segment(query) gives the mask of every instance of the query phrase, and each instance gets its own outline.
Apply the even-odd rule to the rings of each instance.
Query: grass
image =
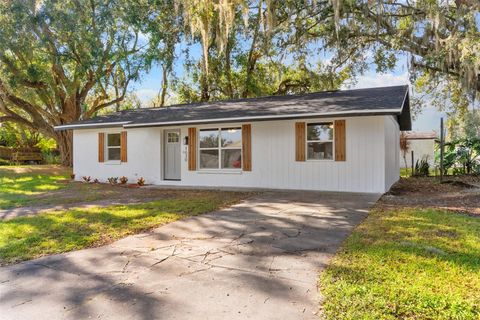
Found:
[[[399,209],[386,209],[376,208],[346,241],[326,271],[321,274],[320,285],[325,298],[323,306],[326,319],[480,319],[480,218],[457,214],[444,210],[407,208]]]
[[[400,168],[400,177],[407,178],[412,176],[412,172],[411,168]],[[437,176],[440,174],[438,170],[435,170],[435,168],[430,168],[429,171],[430,176]],[[449,170],[449,173],[453,172],[451,171],[453,170]]]
[[[65,179],[69,178],[68,170],[64,169],[58,168],[52,172],[30,170],[30,166],[14,166],[10,167],[0,168],[0,209],[5,209],[15,207],[23,206],[38,202],[40,196],[47,193],[67,188],[68,184],[63,184],[57,183],[57,180]],[[62,198],[56,198],[59,200]]]
[[[120,205],[82,209],[75,209],[45,213],[29,217],[22,217],[9,220],[0,221],[0,264],[9,264],[42,256],[106,244],[120,238],[187,217],[213,211],[221,207],[232,204],[245,197],[245,193],[217,192],[203,192],[192,195],[188,194],[184,198],[166,199],[142,204],[126,205]]]
[[[41,166],[13,166],[4,168],[0,167],[0,210],[5,209],[16,208],[28,206],[39,207],[63,205],[71,206],[99,201],[106,202],[123,202],[133,200],[148,202],[159,199],[172,198],[186,194],[195,192],[149,188],[126,188],[119,185],[113,186],[106,184],[74,182],[69,181],[71,169],[58,166],[43,165]]]

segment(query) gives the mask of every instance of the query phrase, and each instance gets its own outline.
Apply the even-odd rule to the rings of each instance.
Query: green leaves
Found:
[[[147,59],[149,42],[140,40],[140,25],[132,23],[131,15],[148,11],[148,3],[123,0],[61,1],[48,0],[40,1],[31,1],[22,0],[0,2],[0,21],[2,25],[0,32],[0,122],[4,119],[29,127],[57,140],[62,151],[64,164],[70,164],[71,144],[64,134],[53,131],[53,126],[91,117],[111,106],[118,106],[126,96],[128,87],[131,82],[139,79],[140,71],[145,70],[152,61]]]

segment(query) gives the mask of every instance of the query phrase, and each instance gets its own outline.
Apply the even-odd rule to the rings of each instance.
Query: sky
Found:
[[[359,77],[355,85],[349,86],[349,88],[362,88],[377,87],[410,84],[408,77],[408,71],[402,71],[396,68],[393,73],[379,74],[373,70]],[[427,105],[421,112],[413,118],[412,127],[412,131],[433,131],[440,132],[440,118],[444,117],[446,120],[446,116],[443,112],[439,112],[436,108]]]
[[[351,89],[389,86],[411,84],[408,78],[407,57],[401,57],[396,66],[390,73],[380,74],[375,71],[375,67],[372,65],[369,71],[362,75],[358,76],[356,83],[347,83],[341,89]],[[158,95],[162,80],[161,71],[159,67],[153,67],[150,72],[143,75],[140,81],[136,82],[133,86],[133,91],[139,98],[143,104],[147,104],[151,99]],[[421,113],[417,115],[413,118],[412,127],[413,131],[434,131],[439,132],[440,120],[441,117],[446,117],[444,113],[437,111],[434,107],[426,106]],[[175,73],[180,76],[183,72],[181,59],[176,65]]]

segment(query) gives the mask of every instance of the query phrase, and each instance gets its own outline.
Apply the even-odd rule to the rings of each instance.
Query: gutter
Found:
[[[72,129],[83,129],[96,128],[115,127],[122,126],[131,122],[132,121],[125,121],[121,122],[110,122],[98,123],[78,124],[70,124],[64,125],[54,126],[54,130],[57,131]]]

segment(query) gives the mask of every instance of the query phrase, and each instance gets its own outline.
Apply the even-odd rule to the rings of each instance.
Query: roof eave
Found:
[[[126,124],[130,123],[132,121],[123,121],[121,122],[96,123],[78,124],[71,124],[56,126],[54,126],[54,130],[57,131],[69,130],[78,129],[86,129],[105,128],[109,128],[122,127]]]

